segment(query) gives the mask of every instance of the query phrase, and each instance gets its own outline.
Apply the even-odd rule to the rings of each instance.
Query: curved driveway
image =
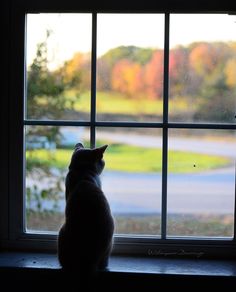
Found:
[[[169,143],[168,148],[172,150],[186,151],[200,153],[205,154],[218,155],[228,157],[236,157],[236,141],[221,141],[211,140],[180,137],[169,137]],[[146,135],[134,134],[127,133],[127,134],[122,133],[106,132],[100,131],[97,138],[100,139],[110,140],[113,142],[121,143],[148,148],[162,148],[162,138],[160,137],[150,136]]]
[[[230,167],[226,169],[218,169],[202,173],[188,174],[168,174],[168,213],[185,213],[195,214],[199,213],[222,214],[233,214],[234,210],[235,176],[235,167]],[[137,174],[105,172],[103,178],[103,186],[110,202],[114,213],[159,213],[161,209],[161,185],[162,183],[160,174]],[[173,150],[186,151],[205,154],[217,155],[235,159],[236,155],[236,141],[226,141],[198,139],[179,137],[170,137],[168,148]],[[162,148],[162,139],[158,137],[135,134],[114,133],[101,131],[98,135],[98,139],[109,140],[113,142],[139,146],[146,148],[153,147]]]

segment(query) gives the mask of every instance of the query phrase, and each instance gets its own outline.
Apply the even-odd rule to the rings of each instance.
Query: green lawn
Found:
[[[135,146],[120,144],[112,144],[107,150],[104,157],[106,162],[106,170],[146,173],[155,172],[161,172],[162,166],[162,156],[161,149],[147,148],[142,148]],[[186,152],[176,151],[169,151],[169,163],[168,170],[172,173],[194,173],[214,169],[227,166],[231,162],[228,159],[217,156]],[[26,155],[28,163],[37,165],[44,164],[61,169],[68,167],[72,151],[68,149],[59,149],[55,151],[51,151],[43,149],[27,151]]]
[[[97,113],[100,114],[108,113],[113,114],[123,114],[134,115],[134,116],[142,114],[143,115],[154,115],[161,116],[163,111],[163,104],[162,99],[157,100],[153,100],[149,99],[145,96],[137,98],[128,98],[124,95],[116,92],[97,92]],[[70,90],[66,92],[66,97],[68,101],[68,105],[70,104],[70,100],[74,100],[74,110],[79,111],[86,112],[90,112],[90,92],[85,92],[80,95],[77,99],[75,90]],[[169,109],[170,107],[170,115],[173,110],[176,115],[176,112],[181,112],[189,110],[190,105],[188,99],[184,97],[174,100],[170,100]],[[191,104],[191,108],[194,106]]]

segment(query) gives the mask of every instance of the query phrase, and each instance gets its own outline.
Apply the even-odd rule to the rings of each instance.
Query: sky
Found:
[[[70,59],[76,51],[85,52],[89,52],[91,48],[92,15],[88,13],[80,13],[44,14],[28,14],[26,28],[27,64],[29,65],[32,61],[36,51],[36,45],[45,39],[47,29],[53,31],[48,41],[49,61],[50,59],[52,68],[61,64],[66,60]],[[164,30],[164,14],[98,14],[97,21],[97,53],[99,57],[110,49],[123,45],[125,46],[132,45],[149,48],[163,48]],[[217,14],[213,15],[205,14],[171,14],[170,19],[170,47],[174,47],[179,44],[187,45],[195,41],[236,41],[236,16],[224,14]]]

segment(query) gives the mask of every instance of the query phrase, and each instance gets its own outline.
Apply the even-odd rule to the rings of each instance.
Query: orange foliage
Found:
[[[122,59],[115,64],[112,71],[112,76],[111,80],[112,84],[112,89],[119,92],[123,93],[128,96],[132,96],[136,97],[136,95],[139,95],[142,90],[142,70],[140,64],[135,63],[130,61],[126,59]]]
[[[194,48],[193,49],[190,54],[190,63],[193,68],[197,74],[204,76],[204,75],[209,74],[213,71],[216,65],[217,61],[217,51],[214,46],[208,43],[201,43]]]
[[[77,71],[81,69],[83,62],[84,59],[84,55],[78,52],[78,53],[75,54],[72,59],[66,62],[65,71],[64,71],[66,78],[70,79],[71,78],[76,74]]]
[[[230,88],[234,88],[236,85],[236,59],[230,59],[226,64],[224,72],[226,77],[226,83]]]
[[[157,50],[153,55],[149,63],[148,62],[144,68],[144,81],[145,91],[148,97],[152,99],[158,98],[162,97],[163,89],[163,66],[164,68],[163,61],[163,51],[159,50]]]
[[[90,57],[86,54],[82,54],[84,53],[77,52],[73,57],[73,58],[68,61],[66,61],[63,67],[63,72],[64,80],[66,83],[70,83],[71,85],[76,87],[77,86],[81,87],[82,86],[86,88],[86,87],[90,86]]]

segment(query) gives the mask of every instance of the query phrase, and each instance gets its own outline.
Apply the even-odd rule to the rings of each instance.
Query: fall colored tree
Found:
[[[226,60],[229,58],[230,54],[228,45],[224,43],[219,42],[213,43],[209,43],[204,42],[200,43],[197,43],[192,46],[189,58],[190,64],[197,74],[198,74],[205,77],[211,74],[218,68],[222,68],[224,65]]]
[[[73,58],[65,62],[64,64],[58,71],[62,76],[63,74],[63,80],[66,85],[71,88],[75,88],[78,90],[82,91],[90,88],[91,70],[90,54],[86,54],[78,52],[74,54]]]
[[[163,90],[163,66],[164,68],[163,59],[163,50],[156,50],[153,54],[151,60],[145,65],[143,74],[144,90],[147,97],[147,98],[154,99],[162,98]]]
[[[215,67],[216,57],[214,48],[211,44],[207,43],[201,43],[195,46],[191,51],[189,59],[190,60],[190,64],[197,74],[201,76],[205,76],[209,74],[213,71]]]
[[[97,60],[97,90],[112,90],[112,72],[115,65],[120,61],[125,59],[130,61],[131,64],[136,63],[143,67],[147,63],[148,63],[152,56],[154,50],[149,48],[141,48],[134,46],[119,46],[119,47],[111,49]]]
[[[118,61],[115,65],[112,72],[112,90],[120,92],[130,97],[134,97],[134,98],[138,96],[142,90],[142,70],[141,65],[125,59],[122,60]]]
[[[171,50],[170,49],[169,62],[169,69],[170,97],[172,98],[176,96],[186,95],[188,91],[188,88],[190,76],[190,70],[188,60],[188,56],[189,52],[188,49],[180,46]]]
[[[226,77],[226,83],[229,88],[236,89],[236,55],[235,58],[229,59],[226,64],[224,72]]]

